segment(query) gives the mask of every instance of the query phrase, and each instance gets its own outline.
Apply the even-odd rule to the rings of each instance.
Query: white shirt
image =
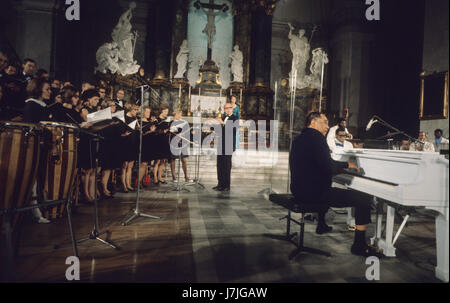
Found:
[[[335,139],[336,131],[339,127],[339,125],[337,125],[330,128],[327,137],[327,142],[330,148],[331,150],[335,144]],[[351,140],[353,137],[349,132],[347,128],[345,128],[345,131],[347,135],[348,135]]]
[[[412,143],[410,146],[410,151],[416,151],[431,152],[435,152],[435,149],[433,144],[429,142],[426,141],[424,144],[417,142]]]

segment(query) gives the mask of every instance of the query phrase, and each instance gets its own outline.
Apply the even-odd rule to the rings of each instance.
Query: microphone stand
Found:
[[[190,190],[185,187],[188,186],[193,185],[196,183],[189,184],[183,183],[183,185],[180,184],[180,179],[182,159],[181,150],[177,158],[179,160],[177,172],[177,186],[171,191],[178,191],[178,192],[182,191],[186,192],[190,192]],[[182,136],[185,133],[178,134],[171,132],[174,136],[181,138],[180,139],[185,141],[190,144],[192,143],[195,147],[196,143],[187,139]]]
[[[424,142],[415,138],[412,137],[406,133],[398,129],[382,119],[378,116],[374,115],[373,118],[374,118],[378,121],[375,122],[377,122],[388,128],[389,128],[397,133],[405,136],[410,140],[413,142],[418,142],[422,144],[424,144]],[[392,142],[392,138],[390,142],[388,138],[389,143],[389,147],[391,147]]]
[[[148,85],[144,85],[139,87],[141,90],[141,105],[140,109],[141,123],[140,131],[139,135],[140,135],[138,163],[138,183],[136,200],[136,204],[133,215],[122,223],[123,227],[124,226],[128,225],[131,221],[139,217],[142,217],[154,219],[160,219],[160,217],[155,216],[143,213],[140,210],[140,196],[141,186],[140,182],[141,182],[140,170],[142,159],[142,140],[143,134],[142,136],[143,131],[142,122],[143,115],[144,95],[144,89],[146,88],[150,88],[150,86]]]
[[[205,189],[205,186],[201,183],[200,182],[200,178],[199,174],[200,166],[201,145],[202,125],[202,116],[200,106],[200,104],[198,110],[197,114],[198,114],[200,119],[199,128],[200,144],[197,144],[197,151],[195,161],[195,170],[193,184],[189,184],[188,186],[193,185],[195,185],[201,188],[201,189]]]
[[[80,128],[80,131],[91,136],[90,141],[91,142],[93,141],[95,145],[95,168],[94,177],[95,175],[94,184],[94,190],[95,188],[94,197],[94,225],[93,229],[87,238],[82,239],[76,242],[80,243],[84,242],[88,240],[97,240],[104,244],[105,244],[113,248],[118,250],[119,248],[107,240],[100,238],[100,235],[105,233],[109,234],[108,230],[99,233],[100,228],[99,227],[98,208],[97,185],[98,158],[99,144],[99,140],[104,140],[104,137],[97,134],[92,133],[88,131],[82,130]],[[92,153],[90,149],[91,155],[92,159]]]

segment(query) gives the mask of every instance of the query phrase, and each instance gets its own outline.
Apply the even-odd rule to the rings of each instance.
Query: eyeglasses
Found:
[[[226,107],[223,109],[232,109],[232,107]]]

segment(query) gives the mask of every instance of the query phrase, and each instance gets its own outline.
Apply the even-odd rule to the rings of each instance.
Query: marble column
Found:
[[[251,41],[250,54],[249,77],[249,87],[246,91],[246,98],[244,106],[244,110],[247,119],[262,120],[270,120],[273,116],[273,92],[270,87],[271,65],[272,20],[272,15],[275,8],[274,2],[269,0],[263,1],[252,0],[251,5]]]
[[[15,36],[9,37],[11,43],[21,60],[25,58],[33,58],[37,63],[37,68],[42,68],[50,71],[52,52],[52,37],[53,30],[55,1],[49,0],[23,0],[14,2],[14,10],[16,17],[9,32],[15,32]]]
[[[175,10],[175,0],[160,0],[154,2],[149,12],[146,47],[146,69],[150,74],[152,78],[163,81],[167,81],[170,77],[171,48],[172,46],[172,27]]]
[[[330,59],[331,82],[331,93],[328,111],[334,114],[335,118],[343,115],[344,108],[348,107],[350,112],[348,124],[350,130],[354,135],[359,136],[357,132],[361,130],[367,123],[368,120],[375,110],[374,108],[376,101],[372,99],[370,93],[373,88],[371,86],[370,60],[371,43],[375,37],[370,32],[364,22],[364,3],[353,0],[347,0],[342,3],[334,4],[332,26],[334,30],[331,38],[330,45],[331,61]],[[336,121],[329,121],[333,123]]]
[[[252,14],[251,48],[250,65],[250,86],[256,86],[269,87],[271,64],[271,52],[272,30],[272,16],[271,11],[267,10],[266,7],[259,4],[254,4]]]

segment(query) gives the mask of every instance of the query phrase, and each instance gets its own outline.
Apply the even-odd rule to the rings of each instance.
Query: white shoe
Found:
[[[46,224],[51,223],[51,221],[43,217],[40,217],[38,221],[39,224]]]

